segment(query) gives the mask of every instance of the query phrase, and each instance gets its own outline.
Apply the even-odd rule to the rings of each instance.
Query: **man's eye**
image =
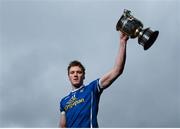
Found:
[[[73,71],[69,73],[71,74],[75,73],[73,72]]]
[[[80,74],[82,74],[82,72],[80,71],[77,72]]]

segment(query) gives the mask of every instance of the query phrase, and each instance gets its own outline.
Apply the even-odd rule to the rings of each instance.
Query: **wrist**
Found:
[[[127,43],[127,41],[121,40],[120,43],[121,48],[122,47],[126,47]]]

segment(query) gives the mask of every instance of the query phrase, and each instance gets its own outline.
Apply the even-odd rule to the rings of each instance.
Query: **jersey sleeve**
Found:
[[[101,89],[100,79],[97,79],[97,89],[99,93],[102,93],[104,89],[102,87]]]
[[[61,114],[63,112],[65,112],[65,110],[62,103],[63,103],[63,100],[61,100],[60,103],[60,110]]]
[[[95,94],[100,96],[103,91],[103,90],[100,85],[99,79],[97,79],[93,81],[90,83],[90,85],[92,89]]]

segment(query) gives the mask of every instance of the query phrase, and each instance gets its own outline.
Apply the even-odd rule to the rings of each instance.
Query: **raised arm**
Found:
[[[107,73],[100,78],[100,84],[101,88],[106,88],[110,86],[122,73],[123,72],[126,59],[126,48],[128,37],[128,36],[122,33],[120,33],[120,40],[118,53],[115,61],[114,67]]]

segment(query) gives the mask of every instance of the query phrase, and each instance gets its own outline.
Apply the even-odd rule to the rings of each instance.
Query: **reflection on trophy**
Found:
[[[137,19],[130,14],[131,12],[131,11],[124,9],[124,13],[123,14],[119,20],[116,26],[116,30],[119,31],[120,31],[126,34],[127,35],[131,37],[129,38],[134,38],[138,37],[138,43],[144,47],[144,50],[146,50],[150,48],[153,44],[158,36],[159,32],[160,31],[154,31],[149,28],[143,29],[143,25],[142,22]]]

